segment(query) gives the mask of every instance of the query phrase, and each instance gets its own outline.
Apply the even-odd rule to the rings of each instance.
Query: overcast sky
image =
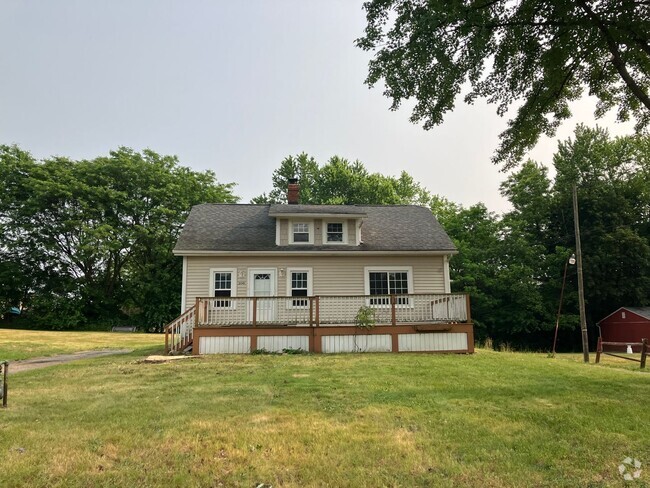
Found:
[[[409,109],[392,112],[379,87],[371,90],[364,85],[369,55],[354,46],[354,40],[362,35],[365,24],[361,1],[345,0],[206,1],[68,0],[1,0],[0,9],[0,144],[16,143],[39,158],[60,154],[77,159],[98,157],[121,145],[179,156],[181,163],[198,170],[213,169],[220,182],[237,182],[236,192],[245,201],[271,188],[271,174],[285,156],[306,152],[324,164],[333,154],[363,162],[369,171],[397,175],[404,169],[431,191],[468,206],[482,200],[494,212],[508,207],[497,189],[504,176],[489,160],[506,122],[495,114],[494,106],[460,104],[442,125],[428,132],[408,122]],[[577,107],[577,118],[563,127],[557,137],[568,138],[577,120],[594,125],[588,101]],[[530,156],[549,164],[557,143],[555,139],[542,141]],[[604,122],[615,135],[630,129]]]

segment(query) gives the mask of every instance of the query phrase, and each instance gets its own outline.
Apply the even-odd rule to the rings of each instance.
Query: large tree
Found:
[[[0,146],[0,176],[6,184],[5,192],[0,197],[0,223],[3,238],[0,251],[5,259],[0,267],[0,293],[4,290],[5,302],[22,301],[34,323],[61,328],[90,324],[105,324],[125,321],[148,328],[157,327],[177,314],[180,301],[180,261],[170,253],[191,205],[207,202],[235,202],[231,184],[219,184],[212,172],[195,172],[178,164],[177,157],[160,155],[148,149],[140,153],[127,148],[112,151],[109,156],[89,160],[75,161],[60,157],[38,161],[15,146]]]
[[[586,92],[598,98],[596,117],[616,108],[619,121],[634,119],[638,131],[648,126],[650,119],[650,2],[638,0],[372,0],[364,3],[367,19],[365,35],[356,42],[362,49],[374,52],[366,82],[370,87],[383,80],[386,96],[392,100],[392,109],[397,109],[404,100],[416,99],[411,121],[423,122],[425,130],[441,123],[445,114],[452,110],[461,93],[465,92],[464,100],[469,103],[480,97],[495,105],[500,116],[515,106],[517,112],[501,136],[501,145],[492,159],[508,168],[517,164],[543,133],[552,136],[560,123],[571,115],[570,104]]]

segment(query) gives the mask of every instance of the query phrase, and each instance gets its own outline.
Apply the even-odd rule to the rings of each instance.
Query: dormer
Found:
[[[326,247],[347,246],[358,246],[361,242],[361,229],[363,221],[367,216],[365,212],[356,206],[334,205],[321,205],[278,204],[270,206],[269,216],[276,219],[276,246],[322,246]]]

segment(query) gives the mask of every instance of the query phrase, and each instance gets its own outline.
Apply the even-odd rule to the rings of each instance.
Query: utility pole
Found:
[[[572,189],[573,197],[573,206],[574,222],[576,246],[578,284],[579,304],[580,322],[582,337],[583,358],[585,363],[589,363],[589,346],[586,320],[584,294],[582,259],[579,220],[578,211],[577,188],[576,184],[574,184]]]

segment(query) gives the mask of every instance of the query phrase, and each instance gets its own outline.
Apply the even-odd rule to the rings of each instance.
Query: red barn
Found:
[[[650,340],[650,307],[622,307],[601,320],[597,324],[601,330],[602,340],[605,342],[640,342],[644,338]],[[605,346],[605,350],[614,350],[625,351],[626,347]],[[640,346],[635,346],[632,350],[636,353],[640,352]]]

